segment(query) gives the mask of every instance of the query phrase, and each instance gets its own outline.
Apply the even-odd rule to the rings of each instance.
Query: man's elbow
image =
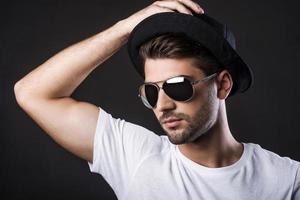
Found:
[[[21,106],[23,109],[29,101],[29,96],[30,96],[28,91],[26,91],[25,87],[22,82],[22,80],[17,81],[14,85],[14,93],[16,101],[20,107]]]

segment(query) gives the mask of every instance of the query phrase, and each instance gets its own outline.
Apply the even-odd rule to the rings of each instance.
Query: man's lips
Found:
[[[180,124],[180,121],[183,119],[177,118],[172,117],[170,118],[169,118],[162,120],[162,123],[168,128],[174,128]]]

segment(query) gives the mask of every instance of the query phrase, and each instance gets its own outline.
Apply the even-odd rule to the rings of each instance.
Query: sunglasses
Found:
[[[192,87],[196,84],[205,82],[213,78],[218,74],[216,73],[213,74],[202,79],[200,80],[192,80],[188,77],[184,76],[178,76],[170,78],[164,81],[155,82],[151,82],[142,84],[139,88],[139,96],[141,99],[143,103],[147,108],[151,109],[155,108],[157,103],[159,91],[161,89],[163,89],[166,95],[172,99],[176,101],[186,102],[192,99],[194,94],[194,87]],[[160,83],[158,82],[163,82],[162,87],[159,87],[157,83]]]

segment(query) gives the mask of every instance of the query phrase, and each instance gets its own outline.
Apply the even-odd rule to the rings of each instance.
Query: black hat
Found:
[[[183,33],[196,42],[198,42],[207,48],[223,66],[222,67],[230,72],[233,79],[233,86],[230,95],[246,91],[252,85],[253,76],[250,67],[248,67],[235,50],[235,39],[233,34],[227,27],[227,26],[220,23],[214,19],[204,14],[199,14],[193,13],[193,16],[191,15],[174,12],[165,12],[152,15],[142,21],[134,28],[129,37],[127,46],[130,58],[139,74],[144,78],[144,64],[141,57],[139,55],[139,47],[144,43],[156,37],[166,33]]]

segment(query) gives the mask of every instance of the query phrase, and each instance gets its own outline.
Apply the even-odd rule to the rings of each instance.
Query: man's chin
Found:
[[[175,138],[168,136],[169,140],[172,144],[177,145],[185,144],[187,142],[185,142],[181,140],[179,140]]]
[[[192,143],[197,141],[200,140],[201,140],[207,136],[207,133],[203,131],[196,133],[193,134],[187,133],[188,132],[184,129],[168,130],[164,128],[164,130],[169,139],[170,142],[177,145],[182,144]]]
[[[170,142],[177,145],[187,143],[188,139],[189,138],[185,138],[182,130],[168,130],[164,129],[168,138]]]

